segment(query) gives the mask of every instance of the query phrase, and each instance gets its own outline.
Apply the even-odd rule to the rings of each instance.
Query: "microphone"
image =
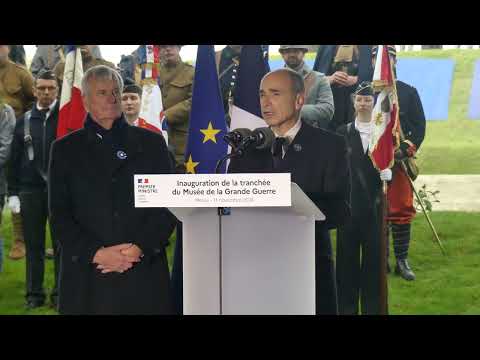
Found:
[[[261,127],[263,128],[258,128],[254,130],[251,134],[243,140],[239,147],[244,150],[252,146],[259,150],[263,150],[271,147],[274,141],[275,136],[272,130],[268,127]]]
[[[268,127],[261,127],[263,128],[258,128],[254,130],[252,135],[256,137],[255,147],[259,150],[270,149],[275,140],[275,136],[272,130]]]
[[[245,128],[239,128],[229,132],[224,136],[224,140],[231,146],[234,148],[238,146],[243,140],[252,134],[252,130]]]

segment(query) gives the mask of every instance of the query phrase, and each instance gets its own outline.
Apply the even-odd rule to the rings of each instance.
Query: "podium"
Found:
[[[292,203],[291,207],[232,207],[227,215],[221,213],[218,208],[168,208],[183,224],[183,306],[185,315],[315,315],[315,238],[314,223],[325,219],[324,215],[296,184],[291,183]]]

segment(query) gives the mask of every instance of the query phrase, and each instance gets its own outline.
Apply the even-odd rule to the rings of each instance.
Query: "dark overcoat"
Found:
[[[168,156],[166,144],[162,136],[145,129],[129,126],[123,116],[116,120],[113,129],[115,140],[110,142],[100,136],[94,127],[84,127],[54,142],[52,146],[49,173],[49,206],[51,226],[60,246],[59,312],[63,314],[170,314],[172,310],[170,283],[165,248],[175,223],[173,216],[164,208],[134,208],[134,174],[172,174],[173,168]],[[144,254],[142,261],[124,273],[102,274],[91,261],[98,249],[124,243],[134,243],[142,249]],[[86,124],[93,121],[87,117]]]

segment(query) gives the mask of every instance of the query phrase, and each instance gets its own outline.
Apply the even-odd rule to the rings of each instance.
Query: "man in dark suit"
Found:
[[[297,183],[326,216],[326,221],[315,223],[316,291],[316,314],[337,314],[336,286],[331,243],[328,230],[336,227],[344,222],[349,216],[350,177],[346,155],[346,145],[342,137],[324,130],[310,126],[300,119],[300,113],[305,100],[305,90],[303,77],[291,69],[284,68],[269,73],[263,78],[260,87],[260,99],[262,116],[275,134],[276,138],[273,148],[264,150],[250,149],[243,158],[232,160],[228,171],[232,173],[249,172],[290,172],[293,182]]]
[[[135,208],[133,175],[138,174],[164,174],[173,172],[166,145],[161,135],[141,128],[129,126],[121,110],[121,92],[124,85],[119,74],[109,67],[100,65],[89,69],[84,75],[82,82],[82,94],[84,105],[88,112],[84,127],[54,142],[51,154],[49,174],[49,206],[52,229],[60,247],[59,312],[63,314],[172,314],[170,283],[165,248],[175,223],[172,215],[164,208]]]

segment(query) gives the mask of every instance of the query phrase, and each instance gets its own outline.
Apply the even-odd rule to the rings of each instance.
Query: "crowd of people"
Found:
[[[135,209],[130,180],[133,174],[185,173],[185,149],[188,133],[195,68],[180,58],[181,45],[159,45],[160,61],[158,78],[168,129],[168,148],[162,135],[139,127],[142,99],[140,49],[123,57],[117,66],[103,59],[97,45],[80,45],[83,66],[82,97],[87,114],[83,129],[60,139],[56,135],[65,60],[62,45],[39,45],[28,70],[19,45],[0,45],[0,182],[2,211],[6,200],[12,215],[12,244],[7,257],[14,261],[26,257],[25,296],[28,309],[45,306],[47,296],[44,286],[45,258],[54,258],[54,286],[48,295],[49,305],[65,314],[182,314],[182,226],[166,209]],[[231,162],[228,172],[291,172],[292,178],[326,215],[327,221],[315,223],[316,285],[316,314],[379,314],[380,258],[379,207],[382,181],[388,181],[388,219],[396,261],[395,273],[409,281],[415,280],[415,275],[407,260],[411,233],[411,223],[415,213],[412,190],[402,163],[414,157],[425,137],[425,117],[417,89],[400,81],[396,82],[400,110],[401,142],[395,153],[395,166],[381,172],[375,169],[368,155],[368,149],[375,96],[371,82],[378,47],[369,45],[320,45],[312,70],[303,60],[310,47],[306,45],[281,45],[279,50],[286,67],[266,74],[258,90],[262,116],[276,136],[273,149],[249,151],[243,159]],[[228,45],[215,55],[227,123],[234,95],[242,45]],[[170,235],[176,228],[177,236],[172,275],[168,271],[165,249]],[[330,232],[336,228],[338,233],[336,257],[334,262]],[[51,227],[52,249],[44,249],[47,222]],[[396,46],[387,46],[394,69],[396,64]],[[0,253],[4,246],[0,238]]]

